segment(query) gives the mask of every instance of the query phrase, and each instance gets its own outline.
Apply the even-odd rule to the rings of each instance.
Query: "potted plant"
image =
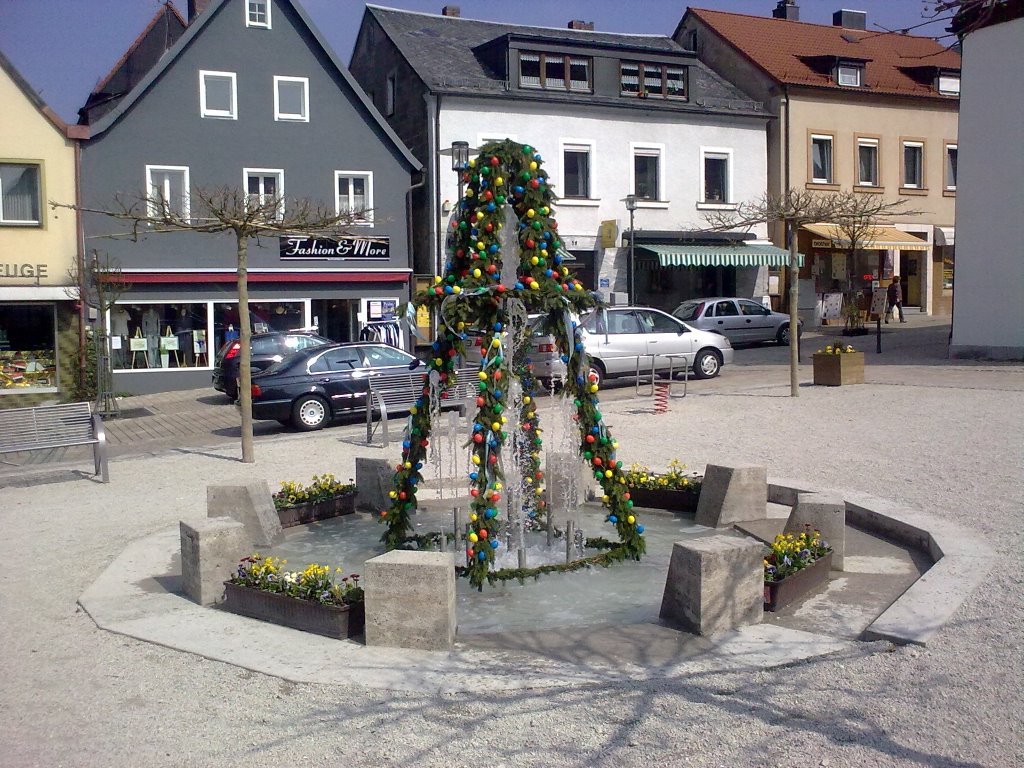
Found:
[[[311,563],[301,572],[285,571],[286,560],[262,556],[257,553],[242,560],[232,577],[225,584],[225,600],[221,606],[234,613],[338,639],[352,637],[362,633],[365,622],[363,590],[359,584],[360,574],[341,575],[343,570]]]
[[[852,346],[836,344],[827,346],[822,350],[817,350],[812,357],[813,365],[813,380],[815,385],[838,386],[845,384],[864,384],[864,353],[856,351]]]
[[[864,319],[865,313],[862,305],[864,298],[862,291],[857,291],[848,295],[842,307],[841,313],[844,319],[844,327],[842,334],[848,336],[866,335],[869,331],[864,325]]]
[[[820,532],[809,528],[799,535],[779,533],[764,559],[764,605],[766,611],[776,611],[791,603],[813,588],[828,581],[833,549],[821,538]]]
[[[686,466],[677,459],[669,461],[667,472],[662,473],[652,472],[649,467],[635,463],[623,475],[629,489],[628,493],[635,506],[665,509],[677,511],[696,512],[701,486],[701,477],[695,473],[686,471]]]
[[[353,514],[355,507],[356,486],[352,480],[347,483],[340,482],[331,473],[321,475],[314,475],[310,484],[305,486],[293,481],[282,481],[280,490],[273,495],[273,501],[283,527],[289,527],[347,514]]]

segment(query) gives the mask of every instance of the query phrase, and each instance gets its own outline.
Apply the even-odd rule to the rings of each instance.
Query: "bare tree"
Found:
[[[347,227],[366,215],[366,211],[346,211],[336,213],[305,199],[285,199],[281,196],[248,194],[232,187],[192,189],[186,205],[169,201],[155,191],[130,197],[117,195],[109,208],[95,208],[50,202],[51,208],[64,208],[101,215],[130,224],[130,231],[118,233],[112,237],[129,236],[137,240],[140,235],[149,233],[188,232],[214,235],[228,233],[234,235],[236,245],[238,302],[240,317],[240,386],[242,462],[254,463],[251,385],[251,329],[248,320],[248,243],[250,239],[281,236],[335,237],[348,234]]]
[[[710,227],[714,231],[744,230],[763,223],[780,223],[784,225],[789,251],[790,371],[791,396],[799,397],[798,304],[798,268],[797,235],[801,226],[812,223],[832,223],[839,227],[855,227],[858,237],[853,243],[853,248],[864,241],[864,235],[877,226],[878,219],[894,215],[912,215],[918,212],[906,210],[908,199],[886,202],[878,195],[858,194],[851,192],[835,193],[790,189],[779,195],[766,194],[757,200],[742,203],[733,211],[715,211],[704,215]]]

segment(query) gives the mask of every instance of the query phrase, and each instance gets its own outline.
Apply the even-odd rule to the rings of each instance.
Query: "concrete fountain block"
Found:
[[[846,502],[842,496],[834,493],[797,493],[797,502],[789,516],[784,532],[791,534],[798,534],[805,531],[806,526],[819,531],[822,537],[833,549],[832,562],[832,570],[843,570],[845,543]]]
[[[220,601],[224,593],[224,582],[232,575],[241,559],[249,554],[249,539],[244,524],[229,517],[215,517],[191,522],[180,521],[182,587],[185,594],[189,599],[201,605],[209,605]]]
[[[207,513],[209,518],[222,517],[230,517],[243,524],[251,546],[262,547],[272,546],[283,538],[282,528],[279,516],[273,504],[272,494],[266,481],[261,480],[242,485],[208,485],[207,490]]]
[[[760,622],[763,615],[764,590],[763,585],[763,544],[752,539],[723,533],[695,537],[674,544],[660,612],[661,618],[697,634],[706,635]]]
[[[731,527],[733,523],[766,519],[768,498],[767,470],[765,466],[749,465],[736,465],[732,466],[707,464],[695,517],[696,524],[717,528]]]
[[[394,550],[366,561],[363,569],[366,619],[365,636],[367,646],[386,646],[425,650],[449,650],[453,645],[456,631],[455,572],[452,553]]]
[[[394,468],[388,460],[384,459],[357,457],[355,461],[355,482],[357,487],[356,508],[377,513],[390,507],[391,501],[388,496],[395,472]]]

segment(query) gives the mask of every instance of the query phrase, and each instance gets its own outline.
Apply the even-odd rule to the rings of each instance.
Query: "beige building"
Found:
[[[960,57],[933,40],[894,33],[867,32],[865,13],[839,10],[832,26],[798,22],[799,9],[794,3],[781,0],[771,18],[689,8],[673,35],[678,43],[696,50],[700,59],[759,101],[765,102],[775,119],[768,126],[768,191],[776,195],[788,189],[828,191],[851,190],[892,200],[905,196],[921,214],[886,222],[898,228],[868,243],[851,270],[839,267],[846,264],[842,240],[810,232],[801,233],[800,248],[807,255],[800,276],[801,311],[821,310],[826,293],[855,291],[888,285],[894,275],[903,275],[905,305],[929,314],[950,314],[952,304]],[[781,230],[772,234],[778,245],[785,245]]]
[[[76,137],[86,129],[66,125],[45,104],[2,54],[0,54],[0,101],[4,108],[0,117],[0,408],[19,406],[52,397],[73,381],[80,339],[78,306],[70,272],[81,255],[76,213],[49,209],[49,200],[76,203]]]

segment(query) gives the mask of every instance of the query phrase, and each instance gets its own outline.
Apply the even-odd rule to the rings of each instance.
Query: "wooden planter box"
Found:
[[[225,581],[225,600],[221,607],[234,613],[269,622],[337,639],[343,639],[362,634],[365,622],[365,607],[363,602],[343,607],[322,605],[281,594],[269,592]]]
[[[352,514],[355,510],[356,493],[331,498],[325,501],[304,503],[277,509],[282,528],[286,528],[310,523],[343,515]]]
[[[865,357],[863,352],[853,352],[837,354],[817,353],[813,354],[813,380],[815,385],[836,386],[847,384],[864,384],[864,373]]]
[[[695,513],[699,498],[699,493],[677,490],[643,489],[629,487],[630,498],[635,506],[669,510],[682,512]]]
[[[823,557],[815,561],[810,565],[777,582],[764,582],[764,610],[773,612],[781,609],[802,597],[806,593],[818,586],[828,582],[831,568],[832,553],[830,552]]]

